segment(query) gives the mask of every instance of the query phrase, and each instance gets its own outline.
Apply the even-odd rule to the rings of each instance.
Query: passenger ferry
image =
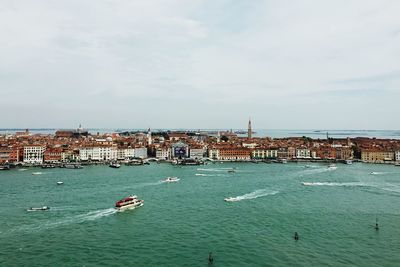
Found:
[[[115,205],[115,209],[120,212],[129,209],[135,209],[135,208],[143,206],[144,200],[140,200],[136,195],[130,195],[130,196],[124,199],[118,201]]]

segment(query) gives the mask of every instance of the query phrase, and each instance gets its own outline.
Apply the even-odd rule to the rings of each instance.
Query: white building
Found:
[[[84,161],[89,160],[99,161],[106,160],[116,160],[117,158],[117,149],[116,147],[102,146],[100,147],[84,147],[79,150],[80,159]]]
[[[395,151],[395,161],[400,161],[400,151]]]
[[[278,150],[276,149],[256,149],[252,151],[252,157],[256,159],[274,158],[277,158],[278,156]]]
[[[171,157],[171,148],[167,147],[159,147],[161,148],[157,148],[156,153],[156,158],[159,159],[164,159],[164,160],[172,158]]]
[[[127,147],[129,148],[118,148],[117,151],[117,159],[119,160],[123,160],[127,159],[132,158],[135,156],[133,148]]]
[[[300,148],[296,149],[296,158],[309,158],[311,157],[311,153],[309,149],[307,148]]]
[[[27,163],[34,163],[32,164],[39,163],[39,164],[43,163],[43,157],[46,147],[42,146],[25,146],[24,149],[24,154],[23,161]]]
[[[189,157],[193,159],[202,159],[204,156],[205,150],[202,148],[191,148],[189,152],[190,154],[190,156]]]
[[[219,159],[219,149],[215,148],[210,148],[208,151],[208,157],[212,159]]]
[[[138,158],[142,158],[143,159],[148,157],[147,150],[147,148],[145,147],[139,147],[134,149],[134,157]]]

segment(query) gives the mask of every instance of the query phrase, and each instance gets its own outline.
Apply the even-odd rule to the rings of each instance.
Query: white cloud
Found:
[[[71,119],[65,111],[71,107],[78,112],[74,117],[92,127],[186,127],[203,128],[222,127],[242,127],[250,115],[260,122],[259,128],[396,128],[391,117],[396,111],[395,99],[400,97],[400,51],[400,20],[397,12],[400,7],[399,1],[358,0],[346,1],[200,1],[129,1],[125,0],[111,1],[12,1],[0,0],[0,93],[18,96],[18,103],[12,103],[4,98],[0,99],[0,113],[13,108],[32,107],[40,116],[30,118],[30,127],[70,127]],[[16,127],[26,125],[26,119],[18,114],[9,116],[0,127]],[[362,110],[353,115],[351,123],[333,117],[346,117],[351,110]],[[48,106],[57,113],[63,113],[63,119],[47,114]],[[127,122],[126,118],[115,119],[122,115],[136,119]],[[383,95],[367,93],[381,90]],[[333,119],[326,121],[326,113]],[[375,109],[368,108],[374,103]],[[146,116],[138,116],[142,111]]]

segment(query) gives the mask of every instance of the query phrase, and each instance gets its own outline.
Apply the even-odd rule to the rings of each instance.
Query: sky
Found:
[[[253,128],[264,129],[400,129],[398,122],[400,93],[400,0],[277,0],[273,1],[245,0],[139,0],[34,0],[0,0],[0,128],[75,128],[81,123],[86,128],[234,128],[246,128],[248,119],[252,118]]]

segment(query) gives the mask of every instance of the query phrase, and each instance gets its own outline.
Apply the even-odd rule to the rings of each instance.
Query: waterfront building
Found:
[[[187,158],[189,155],[189,146],[185,143],[181,141],[180,142],[174,143],[172,146],[172,156],[175,158]]]
[[[46,147],[41,145],[33,145],[29,146],[25,146],[24,148],[23,157],[23,162],[33,164],[42,164],[43,162],[44,151],[46,150]]]
[[[219,159],[219,149],[214,147],[212,147],[208,149],[208,157],[211,159],[215,159],[215,160]]]
[[[52,163],[59,162],[62,160],[62,148],[47,148],[44,153],[44,162]]]
[[[395,157],[394,159],[395,153],[392,151],[388,151],[376,149],[362,149],[361,152],[361,160],[365,162],[380,163],[382,163],[388,161],[394,161]]]
[[[125,147],[123,148],[118,148],[117,151],[117,159],[119,160],[123,160],[133,158],[135,155],[135,149],[134,149],[130,147]]]
[[[219,160],[227,160],[231,161],[242,160],[250,160],[251,158],[251,150],[247,148],[231,146],[226,146],[228,147],[223,147],[219,149]]]
[[[395,159],[396,161],[400,161],[400,150],[396,151],[395,152]]]
[[[336,159],[341,160],[353,159],[354,157],[354,153],[352,149],[348,147],[341,147],[337,149],[336,150]]]
[[[10,147],[0,147],[0,164],[16,162],[20,161],[19,160],[19,150],[18,148]]]
[[[65,162],[76,161],[80,161],[80,154],[78,149],[74,150],[66,150],[61,153],[61,161]]]
[[[156,149],[156,158],[159,159],[165,160],[170,159],[172,155],[171,150],[171,148],[166,146],[164,146]]]
[[[276,149],[270,148],[257,148],[252,151],[252,158],[257,159],[273,159],[278,158],[278,150]]]
[[[306,148],[307,147],[303,147],[301,148],[297,148],[296,151],[296,158],[301,159],[307,159],[311,158],[311,154],[310,149]]]
[[[116,160],[117,158],[117,148],[114,146],[90,146],[86,147],[83,147],[79,149],[79,155],[81,160],[84,161],[91,160],[95,161],[99,161],[108,160],[106,161],[112,160]]]
[[[200,159],[204,158],[205,151],[203,147],[199,146],[191,146],[189,152],[189,157],[192,159]]]
[[[148,157],[147,148],[148,147],[135,147],[134,152],[134,157],[136,158],[140,158],[144,159]]]

